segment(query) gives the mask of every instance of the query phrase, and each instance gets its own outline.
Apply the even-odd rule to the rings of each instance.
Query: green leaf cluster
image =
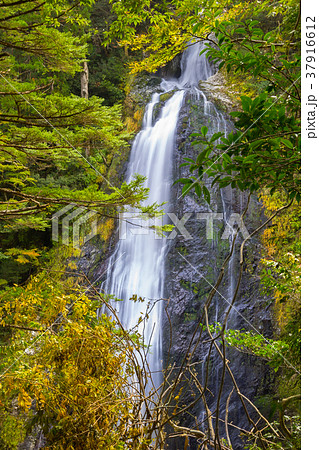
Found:
[[[18,234],[25,237],[20,243],[23,251],[43,246],[43,240],[48,246],[51,217],[58,210],[69,203],[94,209],[102,215],[114,215],[116,208],[128,206],[146,208],[151,214],[155,213],[157,205],[140,206],[147,196],[147,190],[143,186],[144,178],[138,176],[130,183],[121,184],[118,176],[109,181],[109,173],[116,159],[117,166],[127,159],[131,136],[123,122],[123,110],[121,105],[105,106],[103,98],[92,96],[87,100],[71,92],[66,82],[76,75],[80,86],[80,73],[90,51],[90,39],[95,32],[89,20],[94,11],[94,0],[82,1],[78,4],[64,0],[41,2],[34,0],[25,0],[21,2],[6,2],[0,5],[0,170],[0,229],[3,253],[9,256],[10,249],[17,247]],[[4,281],[15,282],[25,278],[32,268],[32,262],[24,271],[16,264],[18,259],[11,254],[8,264],[1,263],[0,274]],[[19,277],[13,276],[14,266]],[[5,274],[7,266],[9,273]]]
[[[244,330],[226,329],[223,334],[225,341],[229,346],[237,349],[242,352],[257,356],[268,361],[269,365],[277,372],[280,367],[287,366],[287,361],[285,356],[288,354],[289,346],[287,342],[266,338],[261,334],[254,332]],[[222,330],[222,324],[217,322],[209,326],[211,333],[219,334]]]

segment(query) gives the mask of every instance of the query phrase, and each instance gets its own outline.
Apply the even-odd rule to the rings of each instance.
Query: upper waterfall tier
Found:
[[[206,54],[200,54],[205,47],[205,43],[201,42],[190,45],[184,52],[181,59],[181,76],[177,79],[163,80],[161,87],[165,90],[170,90],[174,88],[181,89],[189,88],[198,86],[199,81],[208,79],[213,73],[213,69],[205,55]]]

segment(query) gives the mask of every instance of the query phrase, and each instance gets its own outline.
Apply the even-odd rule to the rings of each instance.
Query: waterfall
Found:
[[[147,311],[147,304],[151,305],[148,320],[139,324],[139,332],[143,335],[144,343],[149,349],[147,359],[153,375],[154,384],[158,386],[161,380],[162,356],[162,304],[159,300],[165,296],[165,256],[167,248],[167,240],[156,237],[154,232],[147,228],[148,223],[134,219],[134,211],[130,211],[125,215],[130,217],[129,223],[134,224],[124,233],[124,237],[118,241],[114,252],[109,261],[106,279],[103,284],[102,288],[104,292],[124,301],[114,303],[119,317],[125,329],[131,329],[138,323],[139,317]],[[199,81],[208,78],[212,72],[206,57],[198,53],[204,48],[204,43],[197,43],[188,48],[183,54],[181,62],[181,75],[179,79],[162,80],[161,88],[164,93],[172,91],[172,96],[164,105],[158,119],[154,121],[153,116],[154,108],[160,101],[160,94],[154,94],[151,101],[146,108],[142,128],[136,137],[132,147],[126,178],[128,183],[136,172],[146,177],[145,185],[149,190],[149,195],[146,204],[169,202],[172,182],[172,166],[178,120],[184,97],[187,91],[198,97],[203,95],[197,87]],[[130,298],[134,295],[144,298],[144,303],[133,302]]]
[[[181,220],[184,213],[217,212],[223,218],[214,222],[212,238],[208,238],[205,229],[190,217],[186,227],[194,239],[184,239],[182,235],[173,240],[159,238],[149,227],[150,221],[137,219],[137,210],[129,210],[121,217],[128,219],[120,221],[120,237],[108,262],[107,274],[101,289],[105,292],[121,300],[112,303],[125,329],[137,331],[143,338],[146,358],[152,375],[152,383],[147,380],[146,390],[150,392],[151,386],[160,387],[162,380],[162,358],[168,364],[183,361],[198,320],[203,303],[207,298],[210,283],[214,284],[234,238],[234,229],[226,242],[221,240],[223,230],[232,224],[231,216],[232,212],[241,213],[248,196],[228,187],[222,189],[212,186],[207,178],[207,187],[211,192],[211,208],[192,193],[184,198],[171,194],[173,179],[189,177],[189,169],[180,165],[187,156],[195,159],[199,149],[191,145],[189,136],[203,125],[207,125],[210,135],[219,131],[227,135],[234,126],[226,114],[206,98],[199,86],[199,81],[207,79],[214,71],[204,55],[199,55],[205,44],[198,43],[190,46],[183,54],[181,61],[181,76],[177,78],[162,79],[159,91],[154,94],[146,107],[141,130],[133,141],[126,177],[127,182],[131,181],[136,173],[146,176],[145,187],[149,188],[149,196],[144,205],[166,202],[163,212],[169,212],[169,206]],[[200,378],[203,383],[207,375],[207,406],[211,412],[215,411],[222,369],[222,362],[214,351],[210,353],[208,339],[203,339],[194,356]],[[209,311],[211,322],[222,321],[235,291],[238,262],[234,253],[229,260],[223,283],[220,287],[221,294],[215,295]],[[255,380],[257,370],[241,355],[236,355],[235,363],[239,373],[243,374],[239,380],[239,385],[249,386],[248,394],[256,395]],[[207,418],[206,409],[202,401],[196,404],[190,415],[182,418],[186,427],[200,426],[205,432]],[[252,311],[251,306],[255,301],[255,291],[250,291],[250,279],[247,275],[244,281],[248,287],[244,295],[239,295],[240,311]],[[233,403],[229,411],[230,420],[242,427],[246,426],[242,407],[239,400]],[[225,405],[232,386],[231,380],[226,376],[220,407],[221,414],[225,414]],[[246,325],[242,314],[232,313],[229,317],[229,326],[240,329]],[[260,226],[261,217],[253,215],[257,204],[247,210],[247,219],[253,228]],[[177,439],[167,443],[167,448],[175,450],[185,444]],[[193,402],[192,391],[185,389],[183,393],[186,404]],[[168,321],[162,312],[164,301],[168,296],[172,299],[167,304]],[[240,438],[235,428],[230,430],[235,447]],[[129,300],[134,296],[144,298],[143,302]],[[194,450],[197,446],[194,440],[189,447]],[[174,192],[181,192],[181,186],[176,186]],[[177,387],[184,388],[183,380]],[[147,320],[139,321],[146,314]],[[221,434],[225,434],[223,428],[221,423]],[[167,339],[170,333],[173,339]],[[100,313],[106,312],[105,307]]]

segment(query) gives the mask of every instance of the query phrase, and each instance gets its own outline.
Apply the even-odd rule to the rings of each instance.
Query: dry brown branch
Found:
[[[225,428],[227,440],[229,447],[232,448],[231,440],[230,440],[228,424],[228,419],[229,407],[230,399],[234,390],[234,388],[233,388],[228,397],[226,403],[225,420]]]

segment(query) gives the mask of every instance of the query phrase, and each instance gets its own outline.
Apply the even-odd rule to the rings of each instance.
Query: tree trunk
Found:
[[[88,99],[88,90],[89,74],[87,62],[85,61],[83,64],[83,70],[81,74],[81,97]]]

